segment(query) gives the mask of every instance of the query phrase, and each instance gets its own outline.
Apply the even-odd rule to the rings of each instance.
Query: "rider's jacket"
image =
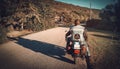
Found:
[[[74,38],[75,34],[79,34],[80,36],[80,40],[83,44],[85,40],[84,37],[84,35],[83,34],[85,30],[85,27],[84,27],[80,25],[76,25],[78,26],[74,26],[70,28],[70,30],[72,35],[72,39],[74,42],[75,38],[75,36]]]

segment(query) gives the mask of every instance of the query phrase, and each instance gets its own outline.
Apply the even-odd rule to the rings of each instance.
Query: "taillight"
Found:
[[[74,50],[74,51],[75,54],[79,54],[80,52],[80,50]]]
[[[79,34],[75,34],[74,37],[76,39],[80,39],[80,35]]]

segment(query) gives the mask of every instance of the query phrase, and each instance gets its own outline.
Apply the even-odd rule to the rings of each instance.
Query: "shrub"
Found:
[[[41,23],[35,23],[29,22],[27,23],[26,24],[26,29],[34,31],[39,31],[43,30],[43,24]]]
[[[0,44],[5,42],[7,39],[7,29],[6,29],[2,26],[0,26]]]

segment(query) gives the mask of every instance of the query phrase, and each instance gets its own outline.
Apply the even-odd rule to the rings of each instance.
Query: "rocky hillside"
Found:
[[[66,4],[61,2],[57,2],[53,0],[1,0],[0,5],[1,5],[0,8],[1,8],[0,13],[0,24],[3,25],[9,29],[10,31],[15,30],[21,30],[26,29],[36,31],[42,30],[47,28],[54,27],[55,25],[55,23],[71,23],[76,19],[80,19],[82,21],[87,21],[89,18],[89,10],[88,8],[78,7],[80,6],[75,6],[70,4]],[[99,10],[94,10],[92,11],[93,15],[93,18],[99,18]]]
[[[55,25],[61,23],[63,24],[66,25],[72,24],[75,19],[80,19],[81,21],[85,21],[89,20],[89,8],[87,8],[76,6],[69,4],[64,3],[55,1],[53,0],[0,0],[0,33],[1,31],[0,36],[0,41],[4,41],[5,34],[6,32],[3,32],[7,30],[7,32],[15,31],[27,30],[30,31],[38,31],[43,30],[57,26]],[[93,19],[99,19],[99,10],[97,10],[93,9],[92,12],[93,16],[92,14]]]
[[[26,29],[34,31],[37,31],[48,28],[54,26],[52,25],[54,24],[49,21],[54,19],[52,19],[53,17],[52,10],[49,9],[51,9],[47,4],[40,1],[38,3],[37,1],[33,3],[32,1],[26,0],[3,0],[2,6],[1,15],[1,19],[0,23],[10,30],[10,31],[17,30],[21,30]]]

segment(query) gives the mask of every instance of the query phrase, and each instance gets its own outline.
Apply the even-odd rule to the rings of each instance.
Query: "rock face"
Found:
[[[87,21],[89,18],[89,10],[88,8],[78,7],[80,6],[75,6],[70,4],[66,4],[61,2],[57,2],[53,0],[34,0],[36,1],[32,0],[1,0],[0,3],[0,19],[1,17],[0,22],[0,24],[4,26],[10,30],[8,31],[18,30],[22,30],[26,29],[28,30],[37,31],[49,28],[54,27],[56,23],[60,23],[69,24],[74,23],[72,22],[76,19],[80,19],[82,21]],[[95,9],[92,11],[93,15],[93,19],[95,18],[99,18],[99,10],[95,10]]]

